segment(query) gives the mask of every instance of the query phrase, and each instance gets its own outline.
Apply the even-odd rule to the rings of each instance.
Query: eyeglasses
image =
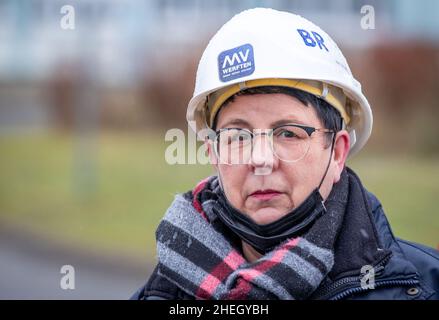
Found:
[[[279,159],[286,162],[296,162],[302,159],[309,151],[312,135],[317,132],[329,134],[335,134],[333,130],[318,128],[296,124],[286,124],[271,129],[263,130],[257,129],[257,134],[247,129],[239,128],[224,128],[217,131],[214,141],[214,149],[220,164],[249,164],[255,146],[255,137],[260,135],[268,138],[270,147],[273,154]],[[266,143],[257,146],[261,148],[265,153]]]

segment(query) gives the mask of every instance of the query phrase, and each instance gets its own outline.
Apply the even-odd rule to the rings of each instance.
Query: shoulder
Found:
[[[439,299],[439,251],[424,245],[397,238],[397,241],[407,259],[416,267],[422,280],[432,289],[435,291],[435,299]]]
[[[382,206],[380,202],[376,197],[376,196],[369,192],[367,192],[369,204],[370,204],[372,212],[374,216],[375,223],[379,225],[384,224],[389,230],[393,239],[396,240],[399,245],[406,255],[412,258],[417,259],[425,259],[432,262],[436,267],[439,267],[439,251],[435,249],[418,243],[405,240],[394,236],[390,228],[390,225],[384,213]]]
[[[427,285],[434,293],[430,299],[439,299],[439,251],[424,245],[397,238],[397,241],[405,256],[416,268],[423,283]]]
[[[414,242],[408,241],[403,239],[397,238],[397,240],[399,244],[404,251],[406,253],[412,256],[417,257],[418,257],[429,260],[436,264],[436,267],[439,267],[439,251],[433,248]]]
[[[392,231],[381,204],[377,197],[368,191],[367,196],[372,213],[379,236],[384,246],[390,248],[393,252],[398,251],[402,253],[402,256],[412,264],[413,264],[423,282],[431,289],[436,292],[434,298],[439,300],[439,251],[424,245],[395,237]]]

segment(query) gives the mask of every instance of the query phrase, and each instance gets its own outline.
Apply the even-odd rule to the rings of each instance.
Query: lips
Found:
[[[269,200],[281,194],[281,192],[274,190],[270,189],[267,189],[263,190],[258,190],[250,194],[250,196],[259,200]]]

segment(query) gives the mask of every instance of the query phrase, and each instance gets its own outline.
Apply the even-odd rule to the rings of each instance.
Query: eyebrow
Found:
[[[304,122],[299,120],[295,118],[293,119],[284,119],[273,122],[270,127],[272,128],[284,125],[291,124],[298,124],[305,125],[305,123]]]
[[[243,119],[239,118],[229,120],[218,129],[224,128],[231,127],[229,126],[243,127],[247,128],[252,129],[253,127],[249,122]],[[280,126],[288,124],[299,124],[306,125],[303,122],[295,118],[293,119],[286,119],[278,120],[272,123],[271,122],[270,128],[274,128]]]
[[[236,118],[229,121],[228,121],[224,124],[218,129],[230,127],[231,126],[246,127],[251,128],[252,126],[246,120],[238,118]]]

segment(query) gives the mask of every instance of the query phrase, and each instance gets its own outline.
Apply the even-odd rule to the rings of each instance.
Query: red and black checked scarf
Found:
[[[212,209],[223,210],[216,199],[220,193],[217,176],[210,177],[200,182],[189,197],[185,195],[177,195],[162,220],[156,232],[158,259],[158,272],[187,293],[199,299],[305,299],[309,297],[333,267],[334,259],[334,245],[342,224],[349,192],[349,177],[344,169],[341,179],[334,187],[325,203],[327,212],[318,219],[306,233],[299,237],[287,240],[253,263],[248,263],[230,233],[216,216]]]

